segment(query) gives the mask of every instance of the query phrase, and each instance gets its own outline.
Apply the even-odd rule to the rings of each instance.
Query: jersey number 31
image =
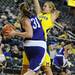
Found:
[[[33,28],[36,29],[41,27],[39,22],[37,18],[32,18],[31,20],[33,23]]]

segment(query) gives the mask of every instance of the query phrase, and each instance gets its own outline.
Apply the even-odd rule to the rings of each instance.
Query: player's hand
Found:
[[[14,37],[16,32],[17,31],[13,30],[7,35],[10,37]]]

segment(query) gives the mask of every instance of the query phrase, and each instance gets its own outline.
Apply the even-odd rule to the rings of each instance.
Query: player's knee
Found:
[[[51,69],[50,66],[46,66],[42,67],[42,68],[44,72],[48,72],[52,70]]]
[[[29,67],[28,65],[24,65],[22,66],[21,75],[22,75],[27,72],[27,71]]]

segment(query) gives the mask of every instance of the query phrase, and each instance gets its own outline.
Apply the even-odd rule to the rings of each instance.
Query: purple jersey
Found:
[[[44,40],[45,39],[44,36],[44,32],[41,24],[37,17],[33,16],[30,17],[32,27],[33,29],[33,35],[32,40]]]

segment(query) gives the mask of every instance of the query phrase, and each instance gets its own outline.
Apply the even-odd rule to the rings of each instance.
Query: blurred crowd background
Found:
[[[62,46],[63,45],[67,45],[65,44],[69,43],[68,49],[70,49],[69,59],[68,57],[68,59],[75,65],[75,1],[73,7],[71,4],[70,6],[69,0],[51,0],[49,1],[53,1],[53,2],[58,10],[60,11],[60,15],[58,19],[55,21],[54,26],[53,28],[48,30],[48,38],[47,45],[48,43],[48,48],[50,51],[50,53],[52,59],[55,54]],[[22,66],[22,53],[21,49],[20,51],[18,47],[19,46],[19,47],[23,45],[15,45],[13,41],[13,43],[11,47],[9,44],[5,43],[5,44],[1,42],[2,38],[1,34],[0,36],[0,55],[2,52],[5,56],[5,59],[3,60],[6,60],[1,63],[0,64],[0,69],[1,75],[3,74],[1,73],[6,73],[6,74],[10,73],[11,75],[11,73],[16,74],[20,74],[20,73]],[[25,1],[29,3],[28,4],[30,5],[30,11],[31,13],[35,13],[34,10],[34,8],[32,0],[0,0],[0,33],[1,31],[3,26],[8,22],[16,26],[16,27],[19,32],[20,28],[20,24],[18,18],[20,18],[19,8],[19,4]],[[75,75],[74,70],[75,72],[75,66],[72,67],[70,68],[71,70],[74,74]],[[47,0],[39,0],[39,1],[42,7],[43,3]],[[19,42],[16,38],[15,40],[17,44],[20,43],[22,42],[20,40]],[[54,55],[53,54],[54,52]]]

